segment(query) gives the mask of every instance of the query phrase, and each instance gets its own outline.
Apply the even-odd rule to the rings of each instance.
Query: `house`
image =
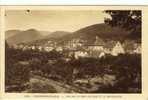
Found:
[[[47,52],[49,52],[53,50],[54,48],[55,47],[47,46],[43,48],[45,49],[44,50]]]
[[[73,39],[64,44],[66,49],[72,50],[76,50],[78,48],[82,47],[84,43],[84,40],[77,39]]]
[[[116,56],[118,56],[120,54],[124,54],[125,53],[124,48],[123,48],[121,43],[118,41],[115,46],[114,46],[112,50],[111,55]]]
[[[36,49],[35,46],[31,46],[31,49],[34,50]]]
[[[28,47],[27,45],[22,48],[24,50],[28,50],[29,49],[29,45]]]
[[[43,50],[42,46],[39,46],[37,47],[39,51],[42,51]]]
[[[57,45],[57,43],[53,41],[46,41],[48,42],[44,44],[44,47],[54,47],[54,49]]]
[[[106,45],[104,46],[104,50],[105,54],[110,54],[114,56],[117,56],[119,54],[124,54],[125,52],[124,48],[120,42],[118,41],[114,41],[113,40],[106,42]]]
[[[134,53],[141,54],[141,45],[140,44],[136,44],[135,47],[135,49],[133,51]]]
[[[74,53],[74,57],[77,59],[81,57],[88,57],[88,53],[85,51],[80,50],[82,51],[77,50],[79,51],[75,51]]]
[[[123,47],[125,51],[125,53],[131,54],[135,53],[133,52],[135,49],[135,42],[131,40],[125,40],[123,44]]]
[[[23,44],[19,44],[18,47],[18,49],[21,49],[25,46]]]
[[[60,46],[56,47],[56,49],[57,52],[62,52],[63,50],[64,49]]]

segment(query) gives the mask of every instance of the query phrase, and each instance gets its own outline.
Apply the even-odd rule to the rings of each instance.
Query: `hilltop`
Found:
[[[76,39],[87,40],[88,43],[94,42],[96,36],[100,37],[101,38],[105,41],[115,40],[116,41],[133,40],[135,39],[131,38],[133,39],[130,38],[131,36],[130,32],[123,29],[124,28],[116,27],[112,27],[106,24],[102,23],[103,24],[96,24],[85,27],[78,30],[74,32],[59,31],[51,32],[48,35],[46,31],[46,35],[42,35],[44,31],[38,31],[34,29],[32,29],[24,31],[19,32],[19,35],[18,33],[7,39],[8,43],[14,44],[21,43],[37,44],[41,45],[46,43],[48,41],[55,41],[61,43],[69,41],[73,39]],[[141,40],[140,38],[139,40]]]

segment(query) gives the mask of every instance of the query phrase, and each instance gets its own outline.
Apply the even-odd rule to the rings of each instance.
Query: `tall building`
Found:
[[[103,40],[97,36],[96,35],[95,42],[92,44],[88,44],[87,47],[88,52],[91,57],[93,57],[98,58],[99,56],[99,58],[105,55],[104,50],[104,46],[105,44]]]

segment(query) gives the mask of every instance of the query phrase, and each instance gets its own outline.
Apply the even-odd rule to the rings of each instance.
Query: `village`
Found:
[[[89,57],[100,58],[105,56],[106,55],[118,56],[120,54],[126,54],[124,53],[131,54],[141,54],[141,45],[140,43],[136,43],[133,41],[128,41],[128,40],[121,43],[120,41],[116,41],[112,40],[105,42],[100,37],[96,36],[94,42],[95,43],[87,44],[85,40],[77,39],[72,39],[71,41],[65,42],[64,41],[63,45],[60,45],[56,42],[52,41],[48,41],[43,45],[28,45],[23,43],[19,43],[21,44],[10,46],[15,49],[28,50],[37,50],[41,52],[43,51],[48,52],[54,50],[58,52],[63,53],[65,50],[68,57],[72,57],[72,56],[77,59],[83,57]]]

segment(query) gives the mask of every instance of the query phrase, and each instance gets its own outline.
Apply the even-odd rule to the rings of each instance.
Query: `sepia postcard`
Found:
[[[1,91],[0,96],[2,100],[39,99],[46,99],[50,100],[57,99],[61,100],[68,99],[75,99],[79,100],[83,99],[94,100],[106,99],[127,100],[148,100],[148,80],[147,76],[148,68],[148,44],[147,46],[148,38],[148,28],[147,30],[148,22],[148,6],[1,6],[0,9],[0,79]]]

